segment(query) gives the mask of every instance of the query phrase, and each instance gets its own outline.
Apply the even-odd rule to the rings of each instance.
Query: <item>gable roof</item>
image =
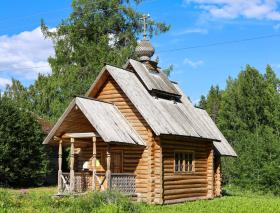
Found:
[[[218,128],[207,112],[208,111],[202,110],[204,109],[195,108],[189,100],[184,94],[178,84],[174,84],[174,85],[178,91],[182,94],[182,96],[181,100],[184,105],[189,106],[189,108],[193,108],[194,109],[193,113],[196,114],[196,117],[199,117],[202,121],[206,127],[212,131],[216,138],[217,138],[222,142],[214,142],[214,146],[220,155],[236,157],[237,155],[236,153],[227,140]]]
[[[43,143],[46,144],[50,142],[54,136],[61,136],[56,134],[62,134],[69,129],[69,126],[63,128],[64,122],[67,122],[67,118],[76,112],[75,105],[84,116],[87,121],[89,122],[92,129],[96,130],[104,141],[108,143],[112,142],[117,143],[125,143],[130,144],[145,145],[145,143],[128,122],[123,116],[116,106],[110,103],[95,100],[81,97],[76,97],[70,104],[64,113],[53,128]],[[72,121],[70,124],[72,129],[76,129],[77,132],[81,132],[81,124],[73,119],[69,119],[68,121]],[[77,117],[81,118],[80,113]]]
[[[135,71],[136,75],[133,71],[126,70],[108,65],[106,65],[95,81],[86,95],[94,97],[94,96],[98,91],[101,86],[103,81],[107,79],[109,75],[113,78],[146,121],[152,129],[156,135],[178,135],[206,139],[214,141],[214,146],[220,155],[229,156],[237,156],[237,155],[231,146],[207,113],[206,111],[195,108],[182,91],[178,84],[168,80],[172,85],[180,96],[180,101],[175,101],[154,97],[149,92],[149,90],[143,81],[139,80],[139,75],[136,73],[141,73],[141,71]],[[129,62],[134,64],[133,69],[139,69],[141,63],[130,59]],[[136,67],[135,64],[139,64]]]
[[[99,78],[105,80],[104,76],[108,76],[109,73],[133,104],[150,126],[156,135],[176,135],[207,139],[209,140],[220,141],[207,126],[205,126],[199,117],[193,115],[196,115],[193,108],[185,105],[183,103],[171,101],[172,100],[157,99],[150,95],[149,93],[134,73],[126,70],[108,65],[106,65],[86,95],[94,96],[93,90],[97,93],[98,89],[94,88],[100,86]]]
[[[158,68],[156,68],[156,71],[151,71],[148,66],[143,63],[140,62],[132,59],[129,59],[127,63],[124,67],[126,70],[130,64],[140,78],[148,90],[152,92],[159,92],[164,93],[175,96],[180,96],[180,94],[173,85],[168,79],[166,75]]]

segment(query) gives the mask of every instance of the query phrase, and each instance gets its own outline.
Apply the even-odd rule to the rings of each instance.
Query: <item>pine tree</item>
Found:
[[[205,105],[207,105],[207,101],[205,96],[203,94],[200,98],[199,102],[197,106],[198,107],[202,109],[206,110],[207,106]]]

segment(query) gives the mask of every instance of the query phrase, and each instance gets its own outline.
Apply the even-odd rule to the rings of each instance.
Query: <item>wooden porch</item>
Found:
[[[135,184],[135,173],[112,173],[111,170],[115,168],[110,168],[115,165],[111,160],[111,146],[108,142],[106,152],[106,172],[97,172],[97,147],[96,143],[98,138],[100,137],[98,133],[94,132],[89,132],[87,133],[65,133],[62,137],[56,138],[59,144],[58,153],[58,195],[64,195],[69,194],[82,193],[90,191],[98,191],[113,190],[121,192],[127,195],[136,195]],[[91,142],[92,150],[92,155],[91,159],[92,171],[86,170],[88,171],[75,171],[75,149],[78,147],[89,147],[89,142]],[[70,172],[62,172],[62,154],[63,146],[70,146]]]
[[[111,175],[110,182],[110,186],[109,190],[112,190],[121,192],[125,194],[126,195],[134,195],[136,194],[135,187],[135,175],[130,173],[112,173]],[[93,187],[92,186],[93,181],[92,180],[92,174],[88,172],[75,172],[75,176],[74,191],[71,193],[82,193],[90,191],[92,191]],[[107,183],[106,176],[104,173],[96,173],[95,178],[95,191],[103,191],[108,189],[107,187]],[[62,193],[65,194],[70,194],[70,173],[62,173],[61,180],[62,178]]]

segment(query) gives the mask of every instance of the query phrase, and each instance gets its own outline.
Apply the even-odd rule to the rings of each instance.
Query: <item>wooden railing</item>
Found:
[[[106,178],[106,174],[104,173],[96,173],[95,178],[96,190],[100,191],[104,191],[105,189],[105,184],[106,186],[105,182],[107,181]]]
[[[75,192],[80,193],[85,192],[91,189],[92,183],[92,177],[90,173],[86,172],[87,173],[83,172],[75,172],[75,182],[74,187],[75,185],[74,190]]]
[[[130,173],[112,173],[111,176],[111,180],[110,185],[112,190],[115,190],[123,193],[128,195],[132,195],[135,194],[135,175]],[[93,190],[92,173],[88,172],[75,172],[75,177],[74,192],[79,193],[80,193]],[[95,178],[95,189],[98,191],[104,191],[106,188],[107,182],[105,173],[96,173]],[[62,173],[61,177],[62,181],[62,192],[65,193],[70,193],[70,174],[68,173]]]
[[[133,195],[136,193],[135,186],[135,176],[134,174],[126,173],[112,173],[111,176],[111,189],[114,190],[119,191],[125,194],[129,195]]]
[[[62,181],[62,187],[61,192],[64,193],[69,193],[70,191],[70,173],[62,173],[61,177],[60,177]]]

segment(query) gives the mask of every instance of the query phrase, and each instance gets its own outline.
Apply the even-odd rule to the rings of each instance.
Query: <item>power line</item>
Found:
[[[185,47],[180,48],[170,49],[166,50],[158,51],[158,53],[170,52],[181,51],[185,50],[201,48],[208,47],[224,45],[229,44],[245,42],[255,40],[259,40],[269,38],[280,37],[280,34],[272,34],[270,35],[266,35],[254,37],[241,39],[237,40],[224,41],[211,43],[207,44],[198,45]]]
[[[255,40],[268,39],[266,38],[280,37],[280,34],[273,34],[271,35],[267,35],[255,37],[248,38],[236,40],[226,41],[212,43],[201,45],[192,46],[174,49],[165,50],[161,51],[158,51],[158,53],[171,52],[188,50],[189,49],[196,49],[200,48],[216,46],[228,44],[238,43]],[[10,70],[22,70],[33,69],[46,68],[51,66],[36,66],[34,67],[14,68],[10,69],[11,68],[0,70],[1,73],[1,71]]]

